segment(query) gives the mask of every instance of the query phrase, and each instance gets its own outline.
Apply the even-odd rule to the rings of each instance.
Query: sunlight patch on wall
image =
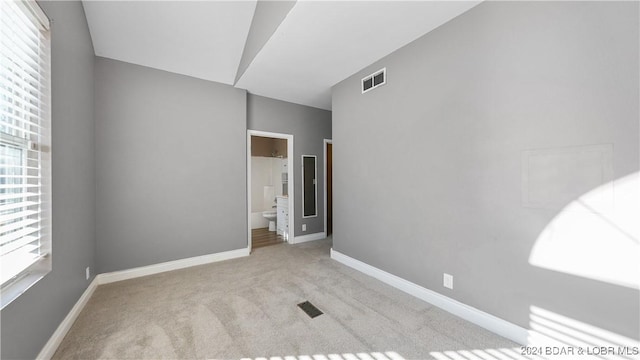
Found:
[[[598,187],[579,197],[564,208],[547,226],[538,238],[531,252],[529,263],[534,266],[636,289],[640,289],[640,180],[637,172],[633,174]],[[613,200],[610,206],[608,201],[602,201],[613,190]]]

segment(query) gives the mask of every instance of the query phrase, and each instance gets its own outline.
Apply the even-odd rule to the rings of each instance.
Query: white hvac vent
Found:
[[[386,83],[386,68],[382,68],[384,69],[379,70],[372,74],[362,79],[362,93],[368,92],[373,89]]]

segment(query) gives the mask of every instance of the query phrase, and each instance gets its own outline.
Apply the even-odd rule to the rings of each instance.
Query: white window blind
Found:
[[[48,20],[34,1],[2,1],[0,3],[0,285],[2,289],[2,306],[6,305],[50,269],[51,236],[50,231],[50,124],[49,108],[50,98],[50,45]],[[25,283],[24,278],[31,278],[31,283]]]

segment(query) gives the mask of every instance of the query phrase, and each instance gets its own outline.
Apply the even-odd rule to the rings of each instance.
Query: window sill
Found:
[[[0,291],[0,310],[4,309],[8,305],[16,299],[43,278],[50,270],[41,269],[32,271],[10,284],[4,287]]]

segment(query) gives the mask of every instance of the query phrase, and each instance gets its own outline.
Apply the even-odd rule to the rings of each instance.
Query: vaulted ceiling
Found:
[[[83,3],[96,55],[230,85],[245,89],[252,93],[295,103],[331,110],[331,87],[347,77],[475,6],[479,1],[257,1],[99,1],[85,0]]]

